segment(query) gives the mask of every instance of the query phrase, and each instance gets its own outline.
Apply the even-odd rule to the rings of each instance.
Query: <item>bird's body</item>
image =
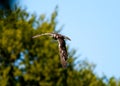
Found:
[[[59,48],[60,58],[62,66],[65,68],[67,67],[67,58],[68,56],[66,46],[65,39],[66,39],[70,40],[71,39],[66,36],[60,35],[62,34],[54,33],[45,33],[43,34],[34,36],[31,38],[36,38],[44,35],[48,35],[53,37],[53,39],[57,40],[59,45],[58,46]]]

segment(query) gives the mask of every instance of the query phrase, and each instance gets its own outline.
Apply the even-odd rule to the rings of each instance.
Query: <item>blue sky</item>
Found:
[[[58,6],[58,15],[57,19],[58,23],[58,26],[65,25],[61,33],[70,37],[72,40],[73,41],[69,42],[68,43],[72,49],[73,48],[77,49],[77,54],[80,55],[79,60],[88,58],[88,61],[92,62],[96,64],[95,73],[101,76],[104,74],[108,76],[109,77],[114,76],[118,78],[120,77],[120,0],[22,0],[22,6],[26,8],[28,12],[37,14],[38,16],[41,14],[46,14],[48,17],[53,12],[57,4]]]

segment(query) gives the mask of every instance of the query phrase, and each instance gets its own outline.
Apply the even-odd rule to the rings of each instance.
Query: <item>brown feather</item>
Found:
[[[67,66],[67,61],[66,61],[68,56],[67,51],[65,44],[65,43],[64,39],[59,38],[58,40],[59,46],[59,50],[61,63],[64,68],[68,67]]]

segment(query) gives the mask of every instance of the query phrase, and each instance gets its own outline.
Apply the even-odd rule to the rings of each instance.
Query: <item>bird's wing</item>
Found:
[[[58,39],[59,46],[59,50],[61,63],[64,69],[65,68],[67,67],[67,56],[68,58],[67,49],[66,48],[64,39]]]
[[[44,35],[50,35],[50,36],[54,34],[52,33],[43,33],[45,34],[41,34],[33,36],[32,38],[36,38]]]

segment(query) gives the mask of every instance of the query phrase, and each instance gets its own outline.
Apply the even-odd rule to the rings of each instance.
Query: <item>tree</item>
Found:
[[[76,64],[74,63],[75,59],[74,56],[76,51],[74,49],[69,51],[69,52],[68,67],[67,69],[63,69],[61,65],[59,60],[58,47],[57,43],[50,38],[48,37],[43,37],[36,39],[32,39],[32,35],[33,36],[37,34],[56,31],[56,27],[57,23],[56,19],[57,15],[57,10],[56,10],[52,13],[51,17],[47,19],[45,16],[46,15],[42,15],[38,18],[38,20],[34,14],[30,15],[26,11],[19,8],[18,8],[13,11],[7,11],[4,13],[1,9],[0,14],[0,85],[3,86],[24,86],[22,85],[29,86],[74,86],[72,85],[79,86],[104,86],[109,85],[109,82],[104,82],[104,79],[97,76],[94,72],[94,66],[90,64],[86,61],[82,61],[78,64],[80,65],[77,70],[74,68]],[[117,83],[117,81],[110,80],[110,83]],[[68,50],[69,50],[69,46],[68,45]]]
[[[0,9],[7,10],[13,10],[14,8],[14,6],[16,2],[16,0],[0,0]]]

